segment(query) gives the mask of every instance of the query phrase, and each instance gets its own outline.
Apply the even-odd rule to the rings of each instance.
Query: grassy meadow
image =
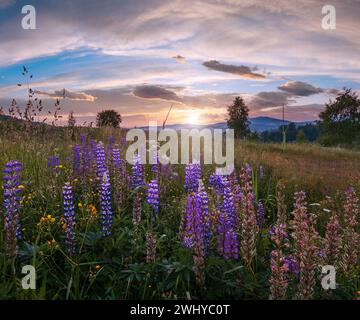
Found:
[[[184,188],[186,173],[183,165],[176,165],[155,172],[149,164],[143,168],[145,184],[135,187],[129,182],[135,171],[128,163],[120,179],[115,169],[111,149],[120,144],[125,131],[105,129],[77,128],[74,141],[66,128],[46,128],[40,133],[34,129],[1,131],[0,140],[0,167],[2,172],[9,161],[16,160],[22,164],[19,207],[18,212],[22,236],[18,238],[16,255],[10,252],[5,225],[6,209],[0,209],[0,299],[269,299],[355,299],[360,297],[359,239],[360,152],[334,148],[326,148],[313,144],[267,144],[236,140],[235,151],[236,172],[229,183],[220,186],[231,191],[232,197],[218,191],[210,181],[214,166],[202,166],[201,173],[207,200],[208,242],[204,250],[204,241],[195,236],[193,245],[184,245],[184,233],[189,232],[192,201],[198,192]],[[96,151],[91,149],[91,138],[95,147],[99,141],[105,142],[106,164],[110,174],[110,203],[112,215],[111,235],[105,236],[102,231],[103,195],[96,174]],[[230,251],[235,253],[229,257],[226,250],[220,248],[222,219],[227,218],[224,202],[228,199],[238,219],[230,232],[237,240]],[[72,189],[75,219],[74,226],[76,248],[73,253],[68,247],[69,235],[65,218],[63,186],[68,182]],[[325,291],[321,285],[321,265],[335,265],[337,289]],[[36,290],[22,290],[22,266],[31,264],[36,270]],[[155,179],[160,190],[158,197],[158,213],[154,214],[154,207],[148,200],[149,182]],[[83,162],[74,156],[74,145],[90,150],[89,167],[83,170]],[[48,157],[56,156],[60,161],[54,165],[48,164]],[[297,190],[306,192],[305,204],[299,193],[294,201],[294,194]],[[119,147],[122,159],[126,146]],[[349,186],[354,188],[352,192],[345,193]],[[81,135],[86,135],[86,144],[81,139]],[[302,218],[306,220],[305,226],[301,225]],[[1,191],[0,202],[5,197]]]

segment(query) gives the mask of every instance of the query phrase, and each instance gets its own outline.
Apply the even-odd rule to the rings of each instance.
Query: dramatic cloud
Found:
[[[257,73],[254,73],[252,69],[246,66],[240,66],[224,64],[219,62],[215,60],[211,60],[203,63],[204,66],[210,69],[222,72],[229,73],[241,76],[246,78],[257,79],[261,79],[265,78],[265,76],[261,74]]]
[[[50,98],[56,99],[63,98],[67,98],[71,100],[77,100],[93,102],[95,101],[96,97],[85,93],[86,92],[73,92],[66,89],[62,89],[64,90],[58,90],[53,92],[49,92],[37,90],[34,91],[36,94],[46,96]]]
[[[170,90],[160,86],[152,85],[140,85],[142,86],[138,86],[134,89],[133,94],[138,97],[146,99],[157,99],[173,101],[180,102],[181,98],[174,92]]]
[[[283,85],[278,87],[278,89],[283,90],[281,91],[287,92],[295,96],[309,96],[315,94],[317,94],[323,92],[323,89],[312,86],[312,85],[305,82],[299,81],[289,81]]]

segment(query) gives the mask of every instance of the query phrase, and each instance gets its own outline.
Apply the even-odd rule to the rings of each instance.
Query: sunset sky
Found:
[[[238,94],[244,98],[250,109],[250,116],[262,116],[281,117],[281,105],[286,104],[286,118],[290,120],[315,120],[326,102],[345,86],[360,91],[360,2],[352,0],[325,1],[313,0],[294,1],[284,0],[267,1],[261,0],[218,0],[197,1],[177,0],[75,1],[28,1],[0,0],[0,105],[7,109],[13,97],[22,105],[26,94],[26,89],[16,85],[23,82],[22,65],[26,66],[34,76],[31,85],[46,106],[51,107],[64,88],[66,98],[61,100],[62,112],[65,116],[72,109],[79,123],[93,121],[98,111],[111,108],[116,110],[123,116],[123,126],[144,126],[150,121],[163,122],[170,105],[175,104],[168,123],[209,123],[222,122],[226,117],[226,107]],[[21,7],[28,3],[36,8],[36,30],[24,30],[21,26]],[[324,30],[321,26],[322,15],[321,8],[328,3],[336,8],[336,30]]]

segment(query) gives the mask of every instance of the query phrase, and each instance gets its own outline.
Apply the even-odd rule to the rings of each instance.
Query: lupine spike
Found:
[[[63,188],[63,206],[65,222],[65,227],[66,227],[65,231],[66,235],[65,244],[67,251],[71,254],[75,254],[76,250],[76,246],[75,223],[75,211],[72,187],[68,181]]]
[[[318,254],[319,251],[317,245],[317,241],[318,235],[315,229],[316,220],[314,215],[309,215],[307,212],[306,193],[301,191],[295,193],[294,201],[295,200],[292,225],[293,231],[292,235],[295,241],[295,256],[299,265],[300,277],[297,295],[298,299],[310,299],[313,295],[315,284],[315,270],[317,266]]]
[[[223,178],[223,190],[222,201],[220,207],[219,225],[217,226],[218,240],[217,249],[220,255],[221,255],[226,259],[238,259],[238,241],[236,231],[236,219],[235,212],[233,204],[233,197],[229,182],[227,178]]]
[[[96,151],[96,163],[97,169],[96,171],[98,180],[101,181],[103,178],[104,174],[107,170],[106,163],[106,157],[104,145],[101,141],[97,144]]]
[[[11,161],[6,163],[4,173],[4,201],[3,205],[5,212],[5,223],[6,245],[7,251],[10,257],[14,258],[17,254],[18,247],[17,244],[17,240],[21,238],[21,231],[19,215],[19,211],[20,205],[22,198],[20,194],[22,192],[23,188],[20,183],[22,167],[21,163],[17,161]]]
[[[271,272],[271,276],[269,280],[270,286],[270,294],[269,299],[274,300],[280,300],[285,299],[287,288],[288,286],[287,273],[289,269],[288,265],[286,264],[286,260],[284,251],[288,248],[289,244],[288,240],[288,236],[286,232],[286,226],[283,224],[279,224],[274,227],[271,232],[271,238],[275,245],[275,249],[271,251],[270,266]]]
[[[246,264],[250,265],[253,258],[256,254],[256,238],[258,230],[256,214],[254,206],[254,200],[255,196],[253,191],[252,180],[252,171],[250,166],[246,164],[245,168],[243,168],[241,175],[241,179],[243,183],[243,219],[241,225],[242,236],[241,245],[241,250],[242,256]]]
[[[342,269],[347,272],[355,267],[357,263],[359,252],[360,236],[357,232],[357,227],[359,223],[359,199],[356,194],[354,188],[350,187],[346,192],[346,198],[344,206],[344,219],[345,225],[343,231],[343,250],[341,260]]]
[[[158,179],[156,178],[152,180],[151,180],[149,184],[148,183],[147,198],[147,202],[154,210],[155,215],[157,215],[159,210],[159,190]]]
[[[111,201],[110,180],[108,171],[105,171],[101,183],[100,194],[101,198],[101,200],[102,225],[103,233],[106,237],[107,236],[111,235],[112,223],[112,210]]]

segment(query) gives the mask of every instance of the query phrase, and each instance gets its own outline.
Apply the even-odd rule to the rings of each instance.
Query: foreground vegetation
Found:
[[[355,299],[359,288],[359,190],[360,154],[354,151],[325,148],[307,144],[279,145],[236,141],[236,174],[224,180],[217,179],[212,166],[196,167],[175,165],[171,167],[137,166],[117,167],[116,154],[118,150],[123,160],[125,147],[120,129],[78,129],[75,136],[63,128],[42,128],[39,133],[8,131],[0,137],[0,166],[2,170],[10,160],[18,160],[22,166],[19,188],[19,222],[21,226],[21,239],[17,240],[17,251],[13,252],[5,228],[0,229],[0,298],[5,299],[225,299]],[[321,265],[335,265],[337,273],[337,289],[325,291],[321,286]],[[37,290],[23,290],[21,286],[21,267],[28,264],[35,266],[37,274]],[[105,163],[110,181],[98,176],[100,141],[104,141]],[[64,186],[70,186],[75,218],[71,219],[72,208],[68,205]],[[103,205],[110,200],[112,222],[107,225],[103,222],[109,208]],[[191,178],[198,174],[200,169],[204,188]],[[6,208],[1,210],[1,226],[5,224]],[[108,200],[106,191],[107,182],[111,186]],[[195,221],[200,214],[200,225]]]

